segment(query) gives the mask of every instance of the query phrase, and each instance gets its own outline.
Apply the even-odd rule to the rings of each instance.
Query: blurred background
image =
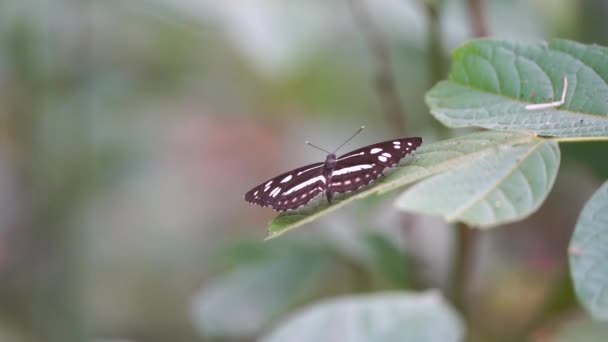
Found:
[[[105,0],[5,0],[0,2],[0,341],[251,341],[274,329],[288,313],[328,297],[393,289],[442,289],[450,299],[458,276],[451,272],[455,230],[436,218],[400,213],[391,206],[395,194],[359,201],[279,239],[263,243],[267,223],[276,213],[244,202],[244,192],[280,172],[326,158],[324,154],[304,145],[305,139],[332,149],[364,123],[368,128],[344,150],[403,135],[422,136],[427,143],[463,134],[441,127],[429,114],[423,98],[426,91],[449,72],[449,51],[472,37],[485,36],[534,42],[558,37],[608,45],[608,3],[604,0],[339,0],[230,0]],[[608,158],[597,158],[607,143],[563,145],[564,156],[556,186],[540,211],[524,221],[479,234],[466,275],[468,296],[464,308],[473,335],[480,340],[499,341],[506,336],[516,340],[552,341],[586,323],[572,292],[566,262],[566,249],[575,221],[585,201],[608,175]],[[381,77],[388,75],[399,99],[399,117],[385,114],[391,110],[379,94]]]

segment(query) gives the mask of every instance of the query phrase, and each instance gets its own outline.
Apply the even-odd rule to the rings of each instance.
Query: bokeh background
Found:
[[[266,225],[275,213],[243,202],[245,192],[265,179],[301,164],[323,160],[326,155],[303,145],[306,139],[331,150],[364,123],[367,127],[346,149],[407,134],[424,137],[426,143],[463,134],[440,126],[428,113],[423,94],[449,71],[449,50],[478,35],[534,42],[557,37],[608,45],[608,3],[604,0],[367,0],[231,0],[105,0],[5,0],[0,2],[0,341],[251,341],[274,329],[289,314],[305,305],[333,296],[390,289],[443,289],[449,298],[455,276],[450,273],[454,230],[438,219],[399,212],[391,206],[394,195],[362,200],[278,239],[263,243]],[[606,143],[563,145],[564,156],[556,186],[540,211],[524,221],[480,234],[472,268],[465,274],[469,284],[468,312],[474,334],[496,342],[505,336],[522,336],[537,341],[551,341],[585,319],[572,293],[566,262],[566,249],[576,218],[587,198],[608,175]],[[378,66],[365,38],[368,29],[353,17],[353,2],[363,6],[390,52],[390,71],[403,107],[403,130],[387,119],[373,79]],[[476,17],[470,6],[481,2],[481,16]]]

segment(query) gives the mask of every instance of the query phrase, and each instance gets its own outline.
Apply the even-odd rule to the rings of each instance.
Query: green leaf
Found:
[[[191,316],[196,327],[204,337],[247,338],[257,334],[276,317],[291,307],[310,297],[316,289],[316,285],[327,273],[332,262],[334,253],[329,247],[316,244],[285,240],[278,244],[265,244],[270,253],[266,256],[257,255],[254,260],[237,266],[230,271],[211,280],[205,286],[196,296],[192,304]]]
[[[462,341],[464,334],[464,326],[462,321],[452,308],[435,292],[430,292],[419,294],[404,292],[388,292],[361,296],[353,296],[325,301],[303,310],[292,317],[267,336],[262,338],[262,342],[336,341],[351,342],[382,341],[417,342],[422,341],[431,342],[436,341],[441,342]]]
[[[440,82],[427,93],[426,101],[435,117],[449,127],[477,126],[491,129],[530,130],[540,135],[567,137],[608,136],[608,48],[592,45],[585,45],[565,40],[555,40],[548,44],[523,44],[490,40],[476,40],[463,45],[452,53],[453,63],[449,80]],[[525,105],[557,101],[561,96],[564,76],[569,80],[565,102],[561,107],[542,110],[526,110]]]
[[[493,154],[488,154],[460,168],[451,170],[423,181],[410,188],[397,199],[396,206],[402,209],[426,214],[441,215],[449,222],[460,221],[472,226],[489,227],[521,219],[535,211],[542,203],[553,186],[559,165],[560,158],[559,147],[555,141],[538,138],[533,138],[527,143],[515,146],[499,146]]]
[[[591,314],[596,319],[608,320],[608,180],[600,188],[591,198],[585,206],[578,220],[569,248],[569,255],[570,267],[575,289],[581,303]]]
[[[526,132],[489,131],[475,133],[465,136],[421,146],[417,151],[413,159],[400,166],[392,173],[378,180],[371,186],[353,195],[344,197],[337,197],[330,206],[325,200],[317,206],[306,211],[280,214],[271,222],[268,228],[268,239],[276,237],[290,230],[312,221],[356,199],[387,192],[396,189],[438,173],[462,167],[480,158],[495,154],[497,151],[507,149],[514,146],[536,143],[542,140]]]

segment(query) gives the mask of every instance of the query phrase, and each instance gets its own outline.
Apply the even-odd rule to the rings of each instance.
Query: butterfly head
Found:
[[[326,158],[326,160],[324,166],[325,169],[334,169],[336,165],[337,161],[336,152],[342,147],[359,133],[366,127],[362,125],[360,129],[359,129],[348,139],[332,152],[330,152],[327,150],[323,148],[317,146],[313,144],[306,140],[306,144],[310,146],[325,152],[328,154]]]
[[[326,158],[324,165],[324,168],[327,169],[334,169],[336,165],[337,161],[337,158],[335,154],[333,153],[329,153]]]

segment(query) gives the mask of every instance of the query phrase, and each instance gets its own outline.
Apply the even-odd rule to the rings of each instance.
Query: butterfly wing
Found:
[[[296,209],[305,205],[316,196],[321,193],[326,189],[326,179],[323,175],[323,167],[324,163],[314,163],[286,172],[267,181],[255,187],[245,194],[245,201],[266,207],[269,206],[278,211],[283,211]]]
[[[343,193],[356,190],[370,183],[378,178],[385,169],[395,166],[406,156],[411,153],[422,144],[422,139],[418,137],[404,138],[391,140],[370,145],[355,150],[341,156],[337,160],[336,166],[332,173],[331,182],[327,191]]]

